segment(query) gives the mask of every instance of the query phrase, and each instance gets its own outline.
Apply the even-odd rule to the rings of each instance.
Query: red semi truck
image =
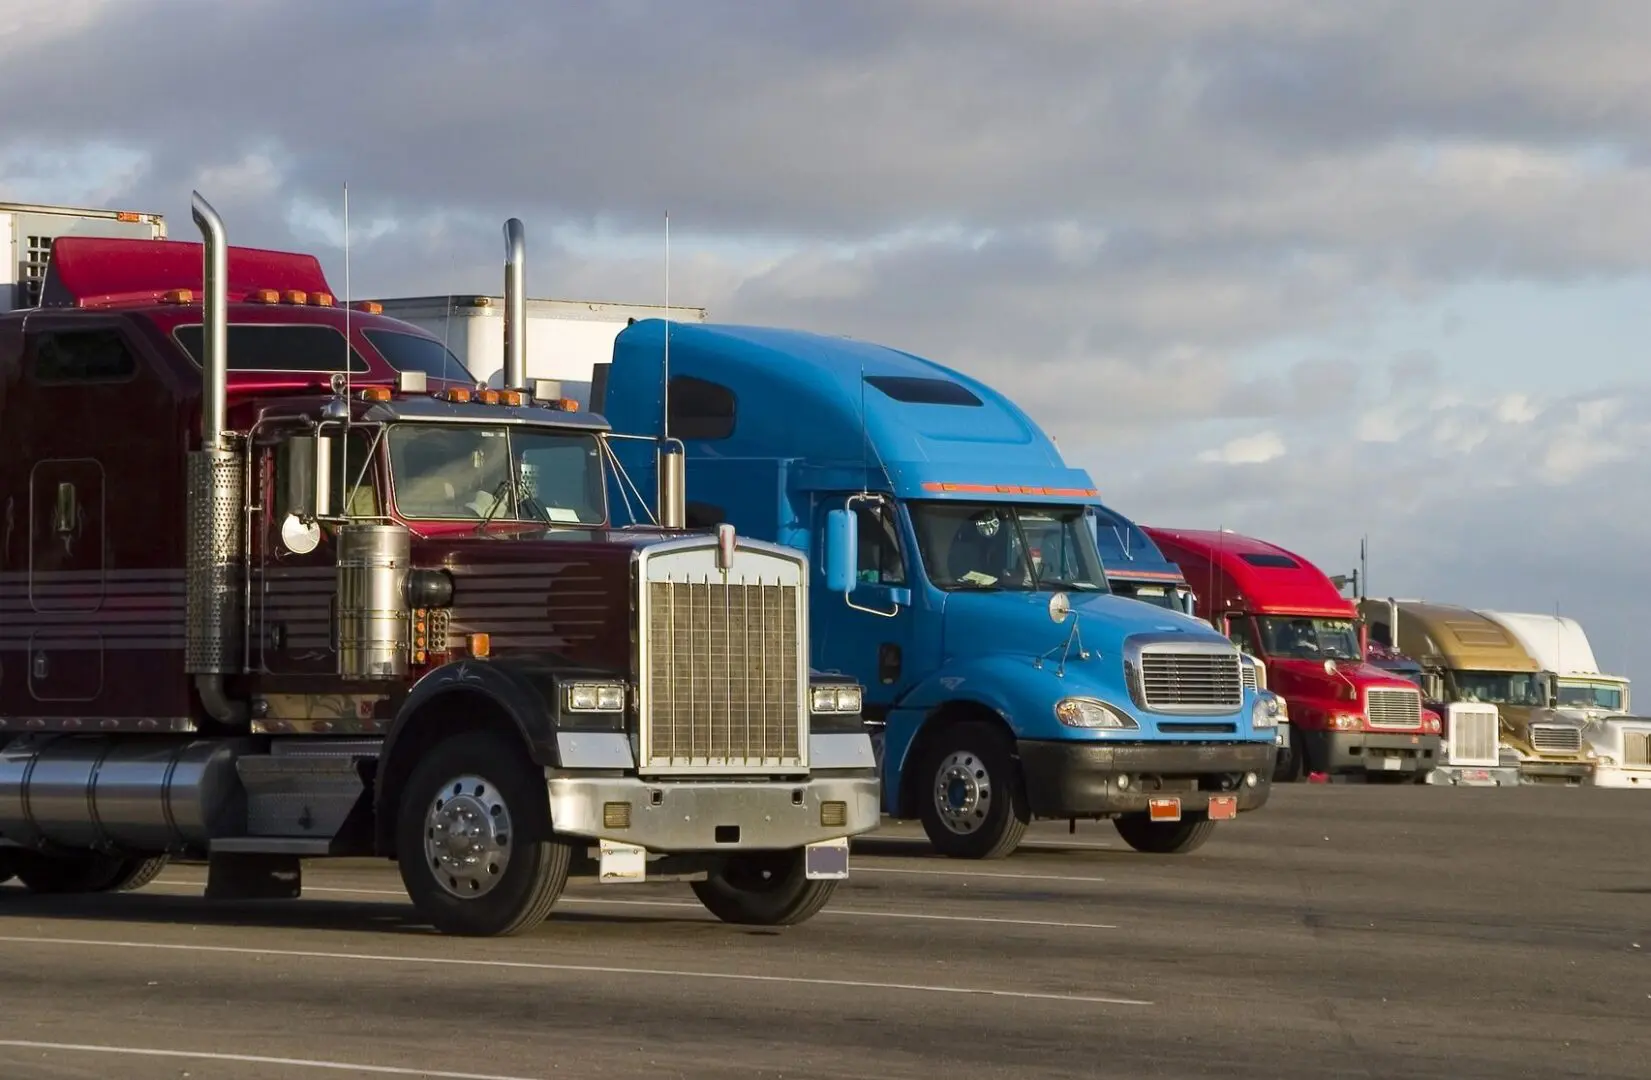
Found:
[[[1316,566],[1292,552],[1264,541],[1226,531],[1204,531],[1143,527],[1167,558],[1181,568],[1196,597],[1196,613],[1223,631],[1242,649],[1262,659],[1268,670],[1270,687],[1287,701],[1290,728],[1289,753],[1280,756],[1277,779],[1287,781],[1308,774],[1345,774],[1423,782],[1439,761],[1441,726],[1439,716],[1424,708],[1417,685],[1366,662],[1366,634],[1355,607]]]
[[[545,918],[571,874],[603,881],[688,880],[704,906],[726,922],[793,925],[819,912],[847,870],[848,838],[878,824],[878,782],[858,684],[808,668],[809,569],[802,553],[718,531],[685,530],[682,455],[665,453],[657,520],[621,528],[605,496],[614,459],[608,423],[526,379],[520,222],[507,224],[507,366],[503,388],[481,388],[437,338],[376,310],[338,303],[314,257],[228,246],[219,216],[197,194],[192,211],[203,242],[57,236],[33,307],[0,316],[0,875],[38,893],[117,892],[143,885],[173,856],[208,860],[208,897],[296,897],[304,857],[377,856],[395,860],[414,905],[440,931],[469,935],[515,934]]]

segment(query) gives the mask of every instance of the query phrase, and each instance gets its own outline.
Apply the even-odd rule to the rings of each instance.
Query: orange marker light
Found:
[[[306,292],[301,290],[288,290],[285,294],[284,298],[287,303],[299,305],[306,304],[308,297]]]
[[[136,212],[123,212],[117,212],[116,217],[118,221],[129,223],[136,223],[142,220],[141,215]]]
[[[457,387],[451,387],[440,392],[437,396],[443,399],[454,402],[469,402],[471,395],[469,388]]]
[[[380,303],[372,301],[363,301],[355,305],[356,309],[369,314],[380,314],[383,309]]]
[[[161,298],[162,302],[174,304],[187,304],[193,301],[193,290],[184,288],[166,291]]]
[[[390,401],[392,397],[390,389],[384,387],[371,387],[360,390],[360,398],[365,401],[382,402]]]
[[[310,304],[316,306],[330,307],[335,305],[335,299],[332,294],[322,291],[318,291],[310,294],[309,299]]]
[[[523,398],[522,393],[518,390],[504,390],[499,392],[499,399],[504,405],[511,406],[520,406],[523,402]]]
[[[492,389],[484,389],[478,395],[479,401],[484,404],[493,405],[499,403],[499,391]]]
[[[249,292],[246,299],[250,302],[272,304],[279,302],[279,293],[273,289],[259,289]]]
[[[564,398],[560,400],[559,405],[562,411],[574,412],[578,411],[579,407],[577,400],[569,398]]]
[[[486,633],[473,633],[468,636],[469,651],[475,658],[487,658],[490,653],[490,635]]]

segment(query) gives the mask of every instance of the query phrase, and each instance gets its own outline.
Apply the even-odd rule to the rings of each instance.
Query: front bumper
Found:
[[[1522,779],[1525,783],[1548,784],[1584,784],[1594,775],[1595,766],[1588,762],[1552,761],[1534,759],[1520,761],[1517,767]]]
[[[663,854],[789,849],[870,832],[880,823],[879,782],[874,772],[815,774],[797,782],[748,782],[702,779],[645,780],[635,777],[546,775],[551,816],[556,833],[630,845]],[[629,804],[627,827],[604,825],[605,806]],[[843,803],[841,824],[821,824],[824,803]]]
[[[1651,768],[1596,765],[1593,774],[1593,785],[1598,787],[1621,788],[1643,788],[1651,790]]]
[[[1334,731],[1306,731],[1298,733],[1310,768],[1331,773],[1390,773],[1411,774],[1434,769],[1442,759],[1441,748],[1442,737],[1438,735]]]
[[[1434,785],[1490,787],[1516,786],[1522,782],[1517,767],[1509,765],[1490,766],[1486,765],[1463,765],[1447,763],[1435,767],[1427,776],[1427,782]]]
[[[1043,818],[1085,817],[1146,812],[1153,797],[1179,796],[1183,814],[1203,813],[1208,807],[1210,796],[1236,795],[1240,812],[1258,809],[1268,801],[1277,748],[1273,742],[1190,744],[1133,744],[1062,741],[1021,740],[1017,747],[1032,815]],[[1256,775],[1253,787],[1245,782],[1248,774]]]

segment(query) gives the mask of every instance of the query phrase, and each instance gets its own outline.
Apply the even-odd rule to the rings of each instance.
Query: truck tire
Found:
[[[732,924],[774,926],[796,925],[805,922],[824,908],[839,883],[839,879],[808,879],[805,875],[804,855],[801,850],[766,852],[731,856],[720,868],[709,873],[706,880],[690,882],[691,888],[704,906],[720,920]]]
[[[15,855],[12,868],[21,884],[30,891],[39,894],[82,894],[132,891],[150,883],[168,863],[167,855],[145,858],[123,858],[90,852],[59,855],[26,852]]]
[[[431,748],[415,766],[402,793],[396,824],[397,860],[403,883],[418,913],[442,933],[463,936],[509,936],[534,927],[546,918],[567,882],[573,847],[553,833],[543,775],[515,741],[486,730],[451,735]]]
[[[1303,774],[1303,756],[1298,733],[1292,728],[1290,734],[1290,745],[1277,756],[1273,778],[1273,783],[1291,783],[1300,780]]]
[[[1014,850],[1025,834],[1031,815],[1010,737],[996,725],[978,721],[969,721],[945,727],[931,742],[921,764],[919,816],[927,836],[937,851],[949,857],[983,860],[1002,858]]]
[[[1114,824],[1119,834],[1131,847],[1140,852],[1158,854],[1186,854],[1202,846],[1213,831],[1217,823],[1203,816],[1187,818],[1177,822],[1151,822],[1145,814],[1129,814],[1114,819]]]

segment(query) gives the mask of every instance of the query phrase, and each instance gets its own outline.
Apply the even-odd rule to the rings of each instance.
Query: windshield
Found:
[[[1265,655],[1270,657],[1317,660],[1330,659],[1343,660],[1358,659],[1360,655],[1358,634],[1353,620],[1320,618],[1275,617],[1257,617]]]
[[[1108,580],[1115,594],[1128,597],[1157,607],[1180,612],[1186,612],[1186,591],[1162,585]]]
[[[1514,673],[1475,671],[1457,671],[1455,675],[1457,697],[1462,701],[1523,706],[1543,707],[1547,705],[1546,679],[1538,673]]]
[[[1039,506],[996,503],[943,502],[912,502],[909,508],[922,561],[928,576],[937,587],[945,590],[1028,591],[1062,589],[1108,591],[1101,564],[1082,506]]]
[[[396,504],[403,516],[412,519],[518,520],[585,525],[602,524],[606,519],[601,450],[595,435],[522,426],[400,423],[391,426],[387,436]]]
[[[1618,712],[1623,710],[1623,690],[1619,685],[1606,683],[1583,683],[1561,682],[1557,688],[1558,703],[1563,707],[1604,710]]]

